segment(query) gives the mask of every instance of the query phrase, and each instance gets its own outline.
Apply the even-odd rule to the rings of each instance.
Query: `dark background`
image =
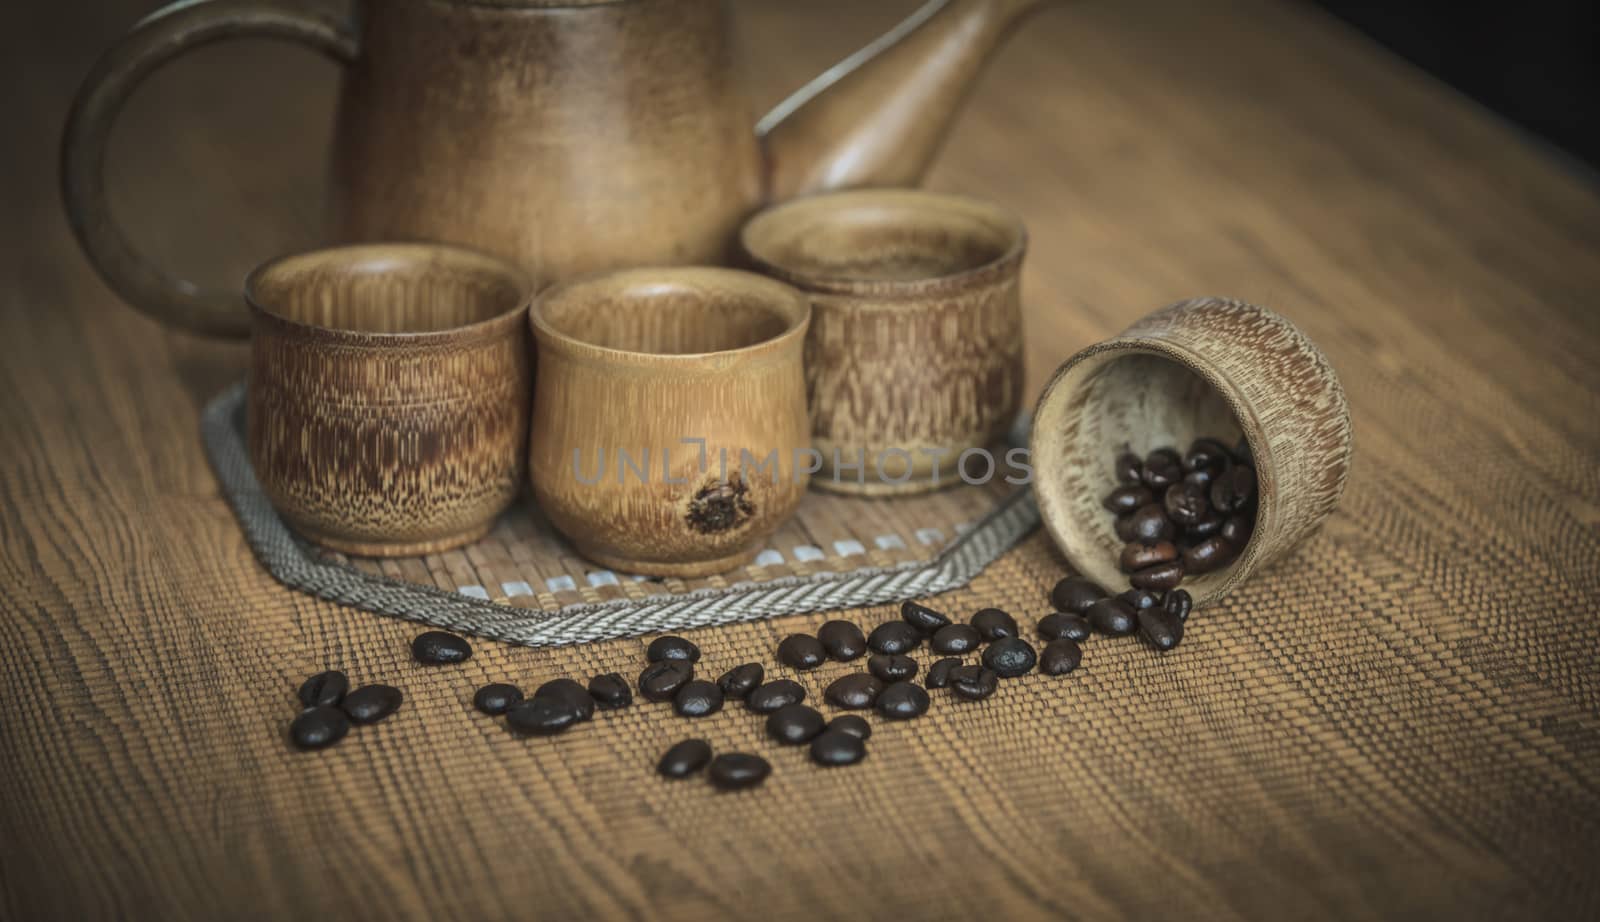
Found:
[[[1399,54],[1536,135],[1594,167],[1600,167],[1600,126],[1595,89],[1600,83],[1600,40],[1600,0],[1502,0],[1498,3],[1475,0],[1315,0],[1320,5]]]

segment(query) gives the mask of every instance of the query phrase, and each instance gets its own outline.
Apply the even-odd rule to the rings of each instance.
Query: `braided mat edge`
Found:
[[[899,602],[963,586],[1040,524],[1038,511],[1030,489],[1017,489],[965,533],[955,538],[932,561],[811,574],[647,598],[573,604],[555,611],[529,610],[376,575],[317,559],[308,545],[294,534],[275,512],[254,474],[242,435],[245,383],[240,381],[212,400],[201,414],[201,432],[207,454],[253,553],[275,579],[293,589],[351,607],[489,639],[535,647],[563,645],[780,616]]]

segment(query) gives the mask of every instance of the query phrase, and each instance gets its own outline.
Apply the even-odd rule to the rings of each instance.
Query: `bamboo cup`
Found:
[[[991,202],[919,190],[883,189],[815,195],[772,207],[747,222],[740,235],[745,257],[764,273],[800,288],[810,297],[815,315],[806,348],[806,372],[814,444],[823,460],[812,486],[838,493],[884,495],[923,492],[962,483],[957,466],[963,452],[992,445],[1015,423],[1023,383],[1020,274],[1028,240],[1020,219]]]
[[[1113,488],[1112,461],[1126,447],[1141,455],[1162,445],[1183,448],[1199,436],[1247,440],[1256,465],[1258,502],[1254,532],[1243,550],[1224,568],[1183,581],[1197,606],[1219,598],[1258,571],[1289,554],[1333,512],[1343,492],[1353,451],[1348,404],[1335,372],[1317,347],[1287,320],[1269,310],[1233,299],[1202,298],[1181,302],[1145,317],[1115,338],[1084,349],[1060,367],[1038,401],[1031,435],[1036,497],[1048,531],[1074,570],[1114,592],[1128,585],[1116,562],[1123,543],[1115,534],[1113,518],[1100,503]]]
[[[703,576],[747,564],[767,537],[795,512],[811,473],[802,358],[811,309],[801,294],[785,284],[736,270],[691,267],[629,270],[598,275],[549,290],[535,300],[530,317],[539,352],[529,450],[531,483],[541,509],[583,556],[624,572],[677,577]]]
[[[522,483],[531,375],[525,316],[532,286],[521,271],[497,259],[461,247],[408,243],[335,247],[288,256],[265,264],[249,277],[245,288],[254,328],[248,403],[248,446],[262,488],[289,525],[318,543],[357,556],[410,556],[458,546],[480,538],[513,501]]]

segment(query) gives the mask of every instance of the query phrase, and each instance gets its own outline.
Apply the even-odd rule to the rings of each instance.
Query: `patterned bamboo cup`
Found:
[[[1115,338],[1084,349],[1059,368],[1039,399],[1031,435],[1036,497],[1048,531],[1074,570],[1114,592],[1127,587],[1127,576],[1117,568],[1121,542],[1101,501],[1115,486],[1112,461],[1126,447],[1141,455],[1164,445],[1184,449],[1195,437],[1246,438],[1256,464],[1258,497],[1255,528],[1244,549],[1224,568],[1183,581],[1198,606],[1223,595],[1260,569],[1285,556],[1320,526],[1336,507],[1345,484],[1353,449],[1348,404],[1335,372],[1317,347],[1287,320],[1269,310],[1233,299],[1203,298],[1181,302],[1147,316]]]
[[[250,456],[263,489],[289,525],[321,545],[356,555],[401,556],[439,551],[481,538],[515,497],[522,482],[532,374],[525,320],[532,286],[520,271],[497,259],[458,247],[427,244],[372,244],[318,250],[277,259],[254,271],[245,286],[254,325],[247,426]]]
[[[811,299],[814,320],[806,344],[806,377],[813,442],[823,461],[812,486],[838,493],[881,495],[922,492],[961,483],[957,466],[966,450],[989,447],[1012,427],[1019,407],[1023,382],[1020,274],[1028,240],[1020,219],[988,201],[916,190],[887,189],[832,193],[801,198],[766,209],[746,224],[740,238],[745,257],[764,273],[800,288]]]

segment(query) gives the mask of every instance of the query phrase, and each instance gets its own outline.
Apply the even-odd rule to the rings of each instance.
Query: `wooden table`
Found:
[[[606,750],[598,733],[545,747],[494,734],[465,707],[475,681],[638,667],[638,641],[536,652],[483,643],[466,677],[422,677],[404,652],[413,629],[281,589],[252,560],[199,449],[197,410],[244,370],[244,348],[170,333],[122,305],[96,280],[70,239],[55,196],[55,143],[70,94],[96,54],[155,3],[142,0],[14,4],[0,57],[6,140],[0,154],[0,587],[0,916],[7,918],[708,918],[1133,916],[1182,918],[1595,917],[1600,913],[1600,678],[1594,659],[1600,636],[1600,199],[1591,180],[1539,145],[1306,5],[1273,0],[1084,2],[1041,14],[986,76],[930,184],[996,199],[1024,214],[1034,241],[1027,275],[1029,392],[1070,352],[1179,297],[1225,292],[1280,308],[1326,348],[1351,392],[1359,454],[1344,508],[1301,559],[1197,620],[1180,655],[1093,643],[1073,720],[1027,683],[985,710],[889,731],[862,767],[824,776],[787,761],[765,791],[731,797],[665,786],[649,774],[670,718],[628,717]],[[258,259],[313,239],[335,70],[297,50],[251,44],[210,49],[158,75],[128,110],[113,148],[117,204],[156,258],[202,282],[232,284]],[[757,102],[769,102],[915,5],[910,2],[740,0]],[[375,727],[323,754],[291,753],[282,738],[297,681],[328,663],[408,691],[394,730]],[[709,656],[759,647],[811,620],[700,631]],[[1061,570],[1038,538],[1014,553],[1043,581]],[[1005,746],[1023,732],[1045,744]]]

